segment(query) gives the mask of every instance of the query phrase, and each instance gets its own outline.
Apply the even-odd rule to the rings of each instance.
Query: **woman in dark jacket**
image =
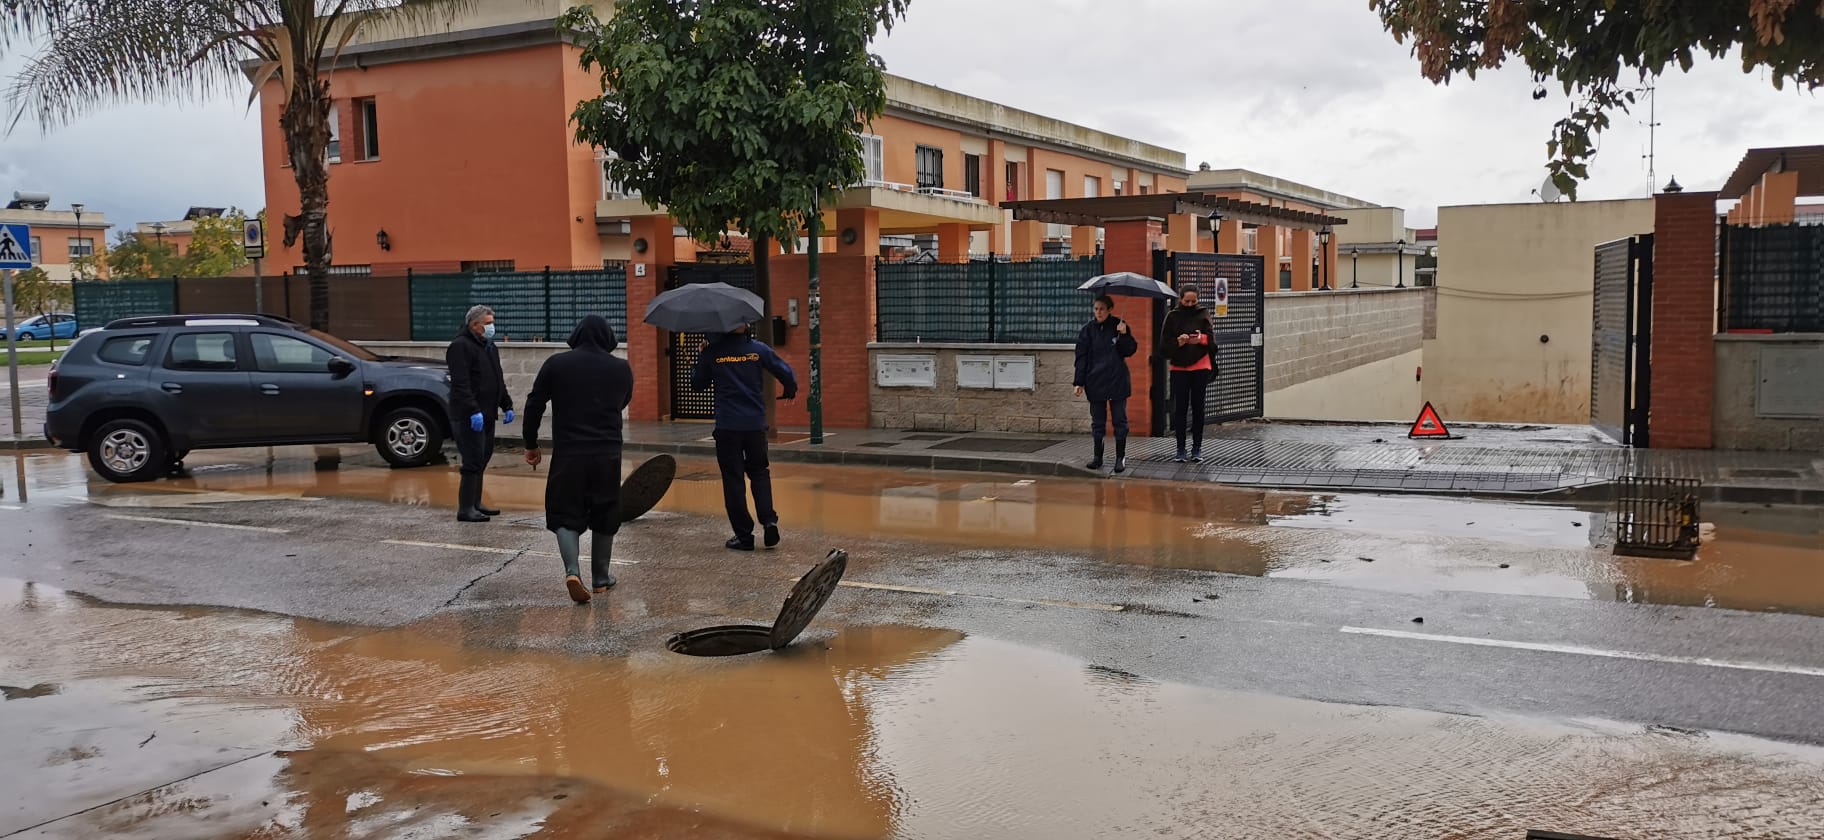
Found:
[[[1086,467],[1093,470],[1102,468],[1105,448],[1104,439],[1108,419],[1112,414],[1116,443],[1114,473],[1124,472],[1126,443],[1129,430],[1127,401],[1131,394],[1131,379],[1126,360],[1137,352],[1137,343],[1125,322],[1113,316],[1114,300],[1103,294],[1094,301],[1094,318],[1080,330],[1075,350],[1075,395],[1088,397],[1092,424],[1094,458]]]
[[[1199,289],[1191,283],[1179,287],[1180,299],[1165,319],[1159,334],[1155,353],[1168,361],[1170,370],[1171,416],[1177,444],[1175,462],[1187,462],[1186,431],[1188,426],[1193,444],[1187,460],[1201,462],[1201,447],[1205,422],[1205,394],[1215,371],[1213,325],[1210,315],[1198,303]]]

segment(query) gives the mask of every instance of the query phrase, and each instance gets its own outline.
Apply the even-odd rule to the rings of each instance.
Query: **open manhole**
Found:
[[[677,465],[675,458],[668,454],[659,454],[636,468],[623,482],[621,490],[621,520],[623,524],[639,518],[652,510],[668,491],[675,477]]]
[[[808,626],[836,588],[846,570],[847,552],[837,548],[795,584],[774,624],[769,627],[753,625],[729,625],[701,628],[676,634],[667,640],[667,648],[674,652],[693,656],[718,657],[742,655],[787,647]]]

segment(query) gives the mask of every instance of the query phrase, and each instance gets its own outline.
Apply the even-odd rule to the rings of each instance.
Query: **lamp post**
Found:
[[[81,203],[72,203],[71,208],[76,220],[76,230],[74,250],[82,248],[83,233],[82,218],[85,205]],[[82,255],[80,254],[71,257],[72,279],[75,279],[75,270],[74,261]]]
[[[156,241],[161,251],[163,247],[163,237],[168,226],[163,221],[155,221],[151,226],[155,234]]]
[[[1405,288],[1403,281],[1404,277],[1404,250],[1408,243],[1402,238],[1397,243],[1397,251],[1398,267],[1396,277],[1396,288]]]
[[[1328,224],[1318,231],[1318,237],[1320,249],[1321,279],[1321,289],[1327,291],[1332,290],[1330,274],[1330,265],[1328,257],[1330,242],[1334,231]]]
[[[1351,250],[1352,262],[1352,280],[1351,289],[1359,288],[1359,247],[1352,246]]]

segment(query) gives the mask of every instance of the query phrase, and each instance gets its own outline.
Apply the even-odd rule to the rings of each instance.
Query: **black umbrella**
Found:
[[[1124,271],[1094,277],[1080,286],[1080,290],[1117,296],[1127,296],[1166,299],[1177,297],[1170,288],[1160,281],[1137,273]]]
[[[700,333],[725,333],[762,320],[763,301],[753,293],[721,282],[685,285],[658,295],[647,306],[644,322],[675,332]]]

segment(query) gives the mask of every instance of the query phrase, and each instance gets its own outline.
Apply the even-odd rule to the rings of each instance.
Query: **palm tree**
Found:
[[[30,112],[46,132],[98,108],[126,101],[167,102],[208,98],[251,80],[250,107],[266,84],[277,79],[284,94],[279,123],[300,197],[299,213],[285,216],[285,244],[290,247],[301,233],[310,291],[310,322],[317,328],[327,327],[330,248],[328,229],[328,157],[331,73],[344,48],[360,31],[377,29],[404,34],[450,23],[457,14],[476,4],[472,0],[0,0],[0,58],[17,45],[36,51],[7,89],[8,133]]]

